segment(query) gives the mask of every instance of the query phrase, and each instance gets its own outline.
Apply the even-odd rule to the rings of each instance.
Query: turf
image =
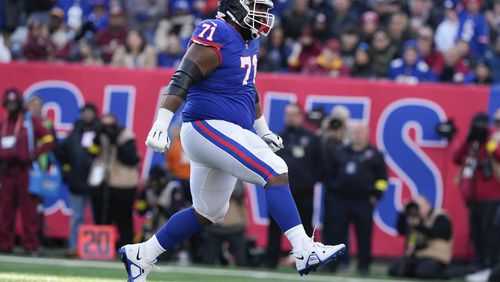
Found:
[[[126,276],[121,264],[117,262],[103,262],[40,258],[31,258],[15,256],[0,256],[0,281],[4,282],[70,282],[105,282],[126,281]],[[293,281],[316,282],[379,282],[392,281],[384,278],[367,278],[335,276],[315,273],[302,277],[292,272],[276,272],[242,269],[234,269],[211,267],[185,267],[170,265],[160,265],[160,269],[150,274],[148,282],[200,281],[207,282],[223,282],[227,281],[250,282]]]

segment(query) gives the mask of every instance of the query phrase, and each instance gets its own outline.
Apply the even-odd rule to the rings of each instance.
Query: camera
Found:
[[[438,124],[436,128],[436,131],[438,135],[442,137],[448,139],[446,140],[451,141],[455,135],[457,131],[457,129],[456,127],[453,119],[450,119],[446,121]]]
[[[334,130],[338,130],[342,128],[344,124],[342,120],[337,118],[332,118],[334,119],[331,119],[328,125],[329,129]]]
[[[322,126],[321,125],[322,121],[326,118],[323,108],[316,108],[306,113],[306,120],[313,125],[318,128]]]
[[[477,113],[473,118],[470,126],[467,140],[470,142],[474,141],[483,142],[488,138],[488,121],[489,119],[487,114],[483,113]]]

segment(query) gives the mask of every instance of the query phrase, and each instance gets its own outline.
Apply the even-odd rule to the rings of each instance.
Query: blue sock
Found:
[[[155,234],[158,241],[164,250],[170,249],[176,245],[189,237],[194,234],[201,231],[204,227],[198,220],[195,215],[195,212],[193,208],[186,208],[174,214],[162,227],[159,231]]]
[[[298,211],[297,207],[291,193],[288,185],[281,186],[273,186],[264,188],[265,192],[267,208],[269,213],[277,223],[282,231],[285,232],[294,227],[301,224],[301,220]]]

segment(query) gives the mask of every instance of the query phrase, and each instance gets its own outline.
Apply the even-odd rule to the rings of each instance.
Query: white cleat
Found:
[[[486,269],[479,271],[465,276],[465,281],[468,282],[488,282],[492,272],[492,269]]]
[[[332,246],[328,245],[324,245],[318,242],[315,242],[310,238],[303,240],[303,246],[302,250],[298,251],[293,251],[293,257],[294,255],[297,270],[300,275],[307,275],[311,271],[315,271],[318,267],[322,266],[331,261],[336,259],[345,252],[346,246],[343,244]]]
[[[126,270],[128,275],[128,282],[146,282],[147,276],[155,266],[153,264],[157,261],[150,262],[146,261],[145,257],[146,248],[143,242],[138,244],[132,244],[126,245],[120,248],[119,252],[121,255],[121,259],[124,264]]]

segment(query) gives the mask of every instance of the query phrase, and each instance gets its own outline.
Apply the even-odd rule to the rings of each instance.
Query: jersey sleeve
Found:
[[[222,61],[222,56],[220,50],[225,47],[228,43],[229,37],[229,33],[227,30],[227,26],[220,22],[216,20],[204,20],[196,26],[190,41],[190,45],[196,43],[205,46],[213,47],[218,54],[220,59],[220,64]]]

